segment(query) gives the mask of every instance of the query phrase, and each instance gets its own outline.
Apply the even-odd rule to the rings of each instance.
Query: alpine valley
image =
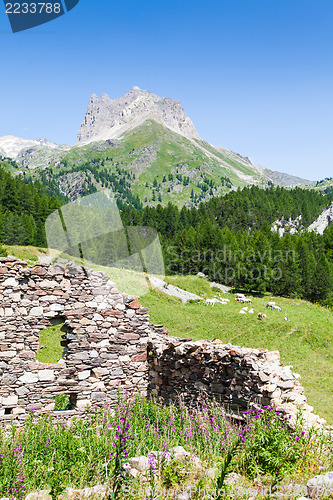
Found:
[[[99,99],[95,94],[91,96],[86,114],[79,130],[76,146],[57,145],[44,139],[27,140],[11,136],[0,137],[0,154],[7,169],[14,175],[22,174],[25,181],[40,181],[48,193],[66,202],[109,186],[116,193],[120,203],[125,202],[136,209],[146,205],[166,205],[171,202],[179,207],[184,205],[190,208],[240,187],[255,185],[265,187],[273,185],[287,187],[312,187],[315,183],[283,173],[272,171],[258,165],[253,165],[249,159],[222,147],[215,147],[200,138],[192,122],[181,107],[181,102],[160,96],[134,86],[124,97],[112,99],[104,93]],[[331,188],[330,180],[320,182],[318,187],[323,190]]]

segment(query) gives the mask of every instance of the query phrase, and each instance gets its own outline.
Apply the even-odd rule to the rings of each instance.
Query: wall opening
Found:
[[[64,351],[68,344],[66,337],[68,329],[64,322],[65,321],[65,317],[59,317],[50,320],[51,325],[44,330],[40,331],[39,336],[39,343],[42,347],[37,352],[36,358],[39,362],[43,363],[47,363],[54,364],[63,358]]]
[[[76,408],[77,400],[77,394],[73,393],[68,393],[70,394],[61,394],[55,397],[55,404],[54,411],[68,411],[73,410]]]

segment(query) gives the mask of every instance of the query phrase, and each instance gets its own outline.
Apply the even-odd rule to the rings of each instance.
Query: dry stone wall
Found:
[[[129,389],[135,385],[146,395],[147,381],[146,347],[149,334],[160,330],[150,326],[147,311],[135,298],[119,292],[103,273],[89,273],[89,280],[83,270],[71,264],[64,266],[39,265],[32,267],[13,258],[0,258],[0,419],[5,420],[14,417],[24,419],[30,410],[40,413],[53,410],[55,397],[60,394],[69,394],[74,413],[83,411],[87,404],[100,406],[114,403],[118,384]],[[39,348],[39,333],[49,326],[64,322],[64,358],[54,365],[46,365],[35,360]]]
[[[170,337],[166,339],[161,337],[157,339],[152,339],[148,341],[149,391],[166,403],[173,402],[180,394],[188,405],[196,404],[204,398],[213,398],[223,404],[230,415],[241,416],[243,412],[252,407],[257,408],[267,406],[272,407],[283,414],[292,415],[291,422],[295,421],[300,406],[305,422],[305,427],[315,426],[320,427],[325,424],[325,420],[313,414],[313,408],[307,402],[303,388],[298,379],[300,375],[292,373],[292,366],[281,366],[279,351],[271,352],[264,349],[252,349],[224,344],[220,341],[200,341],[194,342]]]

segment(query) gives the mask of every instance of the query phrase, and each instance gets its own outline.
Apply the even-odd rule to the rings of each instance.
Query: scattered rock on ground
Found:
[[[318,475],[308,481],[307,485],[308,497],[313,498],[322,496],[329,497],[333,494],[333,472],[328,472],[323,475]]]
[[[230,287],[228,287],[219,283],[214,282],[210,282],[209,285],[212,289],[214,287],[219,289],[223,292],[221,293],[226,293],[230,291]]]
[[[202,297],[199,296],[181,289],[173,285],[168,284],[162,280],[153,276],[150,276],[149,279],[152,285],[168,295],[179,298],[185,303],[190,300],[202,300]]]
[[[26,500],[52,500],[52,498],[49,493],[49,490],[42,490],[40,491],[31,493],[26,496]]]

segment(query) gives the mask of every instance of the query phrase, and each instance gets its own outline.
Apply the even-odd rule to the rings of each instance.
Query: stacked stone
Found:
[[[88,272],[71,264],[64,265],[37,265],[29,268],[26,263],[12,258],[0,258],[0,420],[13,419],[23,420],[31,409],[38,414],[53,410],[55,397],[60,394],[69,394],[73,409],[68,415],[82,412],[87,405],[112,405],[117,395],[118,385],[129,390],[135,387],[145,395],[147,390],[147,368],[146,359],[148,335],[152,332],[147,312],[135,298],[119,292],[103,273]],[[53,365],[46,365],[36,360],[37,350],[41,348],[39,341],[39,333],[50,325],[65,322],[63,342],[64,348],[63,359]]]
[[[180,395],[187,404],[192,405],[205,398],[213,398],[224,405],[232,415],[241,415],[249,408],[260,408],[272,406],[275,410],[287,415],[292,415],[290,422],[294,424],[299,407],[302,411],[306,427],[321,427],[326,421],[313,414],[313,407],[308,405],[304,393],[304,389],[298,380],[299,375],[291,372],[292,366],[281,366],[279,351],[271,352],[264,349],[252,349],[224,344],[220,341],[203,341],[193,342],[171,337],[166,338],[158,337],[148,341],[149,387],[151,392],[166,403],[172,402]]]

